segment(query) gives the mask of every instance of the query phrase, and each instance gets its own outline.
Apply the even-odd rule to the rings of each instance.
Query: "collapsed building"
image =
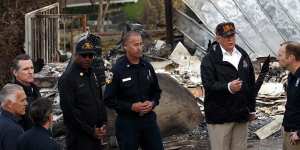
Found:
[[[192,12],[195,16],[191,17],[184,12],[179,10],[174,11],[174,21],[175,29],[184,36],[181,42],[178,42],[175,48],[165,48],[169,45],[161,40],[151,41],[150,45],[144,52],[146,58],[150,59],[158,76],[160,85],[163,91],[160,106],[156,108],[158,115],[158,123],[161,128],[164,139],[164,146],[168,149],[208,149],[207,132],[203,110],[205,91],[202,86],[200,74],[200,66],[202,57],[206,54],[207,46],[209,42],[214,40],[214,28],[219,22],[230,21],[237,23],[237,43],[247,51],[253,61],[255,67],[256,75],[259,74],[263,60],[269,55],[273,56],[273,61],[271,62],[270,69],[260,90],[257,99],[257,111],[258,119],[250,124],[249,129],[249,140],[252,140],[252,149],[256,149],[260,145],[270,146],[275,143],[268,143],[270,140],[275,141],[279,141],[276,146],[280,143],[281,137],[280,129],[286,100],[285,89],[284,91],[288,73],[280,68],[274,58],[281,42],[289,40],[300,41],[300,18],[296,15],[300,9],[300,2],[296,0],[292,0],[288,1],[284,0],[257,1],[223,0],[183,0],[187,7],[188,11]],[[27,52],[34,58],[39,55],[44,55],[47,59],[43,70],[35,75],[36,82],[41,89],[42,96],[52,98],[54,103],[55,114],[53,132],[57,140],[62,142],[64,139],[64,130],[62,117],[62,113],[59,107],[59,96],[57,88],[57,81],[69,62],[61,63],[51,63],[54,59],[53,55],[54,51],[50,51],[52,55],[47,55],[47,51],[54,49],[50,47],[44,53],[38,53],[32,46],[29,38]],[[114,136],[114,130],[113,123],[116,115],[113,111],[109,111],[109,136],[106,141],[106,144],[109,149],[117,146]],[[120,55],[118,49],[117,52],[103,58],[105,63],[106,71],[106,77],[110,76],[109,70],[116,59]],[[269,139],[268,142],[262,142],[258,139]],[[57,34],[48,36],[53,39]],[[54,24],[53,28],[58,28]],[[28,32],[27,36],[31,36]]]

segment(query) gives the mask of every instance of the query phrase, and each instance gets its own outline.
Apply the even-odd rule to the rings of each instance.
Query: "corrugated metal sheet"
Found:
[[[237,32],[237,43],[241,46],[253,57],[263,57],[268,55],[275,56],[281,42],[289,40],[300,40],[300,1],[298,0],[183,0],[186,5],[191,9],[207,28],[207,30],[213,33],[216,26],[218,24],[225,21],[231,21],[236,24]]]
[[[191,39],[197,46],[203,50],[207,49],[206,48],[205,45],[208,45],[209,40],[213,41],[214,39],[214,35],[210,32],[208,31],[206,27],[202,24],[197,23],[197,22],[182,12],[180,11],[175,11],[174,14],[175,17],[174,18],[176,28],[178,28],[184,35],[185,36]],[[195,32],[196,31],[198,32]]]

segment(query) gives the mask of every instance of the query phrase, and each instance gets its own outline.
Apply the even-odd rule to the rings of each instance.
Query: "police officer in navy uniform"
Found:
[[[59,80],[58,85],[60,96],[60,102],[61,108],[63,112],[64,121],[67,130],[66,143],[68,150],[80,150],[84,149],[91,150],[97,150],[102,149],[102,143],[103,137],[106,133],[105,124],[107,120],[105,107],[102,98],[102,94],[101,87],[99,84],[98,79],[91,67],[92,62],[97,48],[93,42],[93,41],[84,36],[79,41],[76,46],[76,50],[74,59],[73,63],[70,63],[66,70],[63,74]]]
[[[118,114],[116,122],[116,134],[119,146],[121,150],[136,150],[140,147],[144,150],[162,150],[163,148],[160,131],[156,121],[156,115],[153,110],[159,103],[160,96],[161,92],[155,72],[151,64],[142,58],[142,47],[143,45],[140,33],[134,31],[130,31],[123,37],[123,47],[126,53],[126,55],[118,59],[116,64],[112,67],[113,77],[111,82],[107,85],[104,96],[104,100],[107,106],[116,110],[117,114]]]

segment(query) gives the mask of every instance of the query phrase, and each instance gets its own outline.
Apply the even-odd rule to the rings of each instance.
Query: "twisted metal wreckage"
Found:
[[[174,23],[176,27],[184,36],[183,44],[179,42],[168,58],[164,58],[159,61],[152,61],[157,73],[163,73],[168,75],[163,75],[161,83],[166,92],[162,95],[162,104],[159,110],[164,114],[169,114],[160,117],[159,121],[163,131],[166,136],[177,134],[185,133],[189,130],[188,134],[200,136],[200,139],[207,139],[207,134],[205,124],[198,126],[202,116],[199,110],[203,110],[203,91],[201,89],[200,69],[201,59],[205,54],[209,40],[214,41],[214,28],[218,23],[226,21],[233,21],[237,26],[237,43],[245,49],[253,60],[270,55],[275,58],[280,42],[291,40],[300,41],[300,16],[295,14],[300,14],[300,1],[296,0],[192,0],[182,0],[186,5],[196,16],[198,21],[190,17],[186,14],[178,10],[175,11]],[[250,138],[257,139],[256,135],[261,139],[266,138],[272,134],[278,136],[284,110],[284,105],[286,101],[285,97],[283,84],[286,80],[287,72],[283,71],[277,66],[276,62],[271,64],[271,68],[266,78],[266,81],[259,92],[257,99],[258,109],[258,120],[250,125]],[[59,97],[57,92],[56,83],[57,79],[65,69],[67,63],[51,63],[54,59],[52,50],[49,56],[47,52],[51,46],[58,49],[59,41],[53,41],[54,47],[48,40],[59,38],[59,33],[54,32],[40,42],[42,45],[38,44],[33,38],[38,35],[33,30],[46,28],[30,28],[30,24],[34,21],[27,18],[26,23],[28,30],[26,30],[26,40],[25,44],[26,52],[31,55],[34,59],[39,56],[45,55],[47,64],[40,73],[36,74],[36,78],[44,96],[53,98],[56,111],[56,125],[54,129],[57,136],[61,136],[64,131],[61,127],[62,121],[62,116],[59,106]],[[179,149],[185,147],[196,148],[195,143],[200,144],[194,141],[186,142],[191,137],[166,138],[164,144],[171,149],[175,148]],[[164,41],[156,41],[149,55],[158,53],[164,46]],[[58,28],[57,22],[59,17],[50,17],[54,22],[49,25],[48,17],[43,22],[46,26],[51,27],[51,32]],[[174,115],[178,115],[175,111],[180,105],[184,105],[187,112],[179,117]],[[185,44],[196,51],[193,57],[185,47]],[[111,62],[104,60],[107,68],[111,67]],[[172,111],[168,111],[167,106],[171,106],[169,102],[172,102]],[[166,121],[166,118],[180,118],[172,121]],[[187,91],[187,87],[195,97],[196,99]],[[168,132],[171,128],[179,130]],[[178,93],[175,97],[171,94]],[[40,18],[46,15],[40,14]],[[175,103],[173,99],[178,99]],[[185,122],[190,122],[181,126]],[[109,76],[109,72],[105,75]]]

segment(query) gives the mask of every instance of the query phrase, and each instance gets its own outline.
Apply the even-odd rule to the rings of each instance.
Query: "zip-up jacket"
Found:
[[[201,66],[201,76],[204,88],[205,88],[205,99],[204,103],[205,111],[205,115],[207,123],[217,124],[221,123],[232,122],[245,122],[249,120],[249,112],[255,112],[255,81],[254,70],[250,59],[247,53],[243,49],[236,45],[235,47],[242,55],[237,69],[230,63],[226,61],[223,61],[223,56],[221,48],[219,44],[215,44],[209,51],[207,55],[203,58]],[[242,87],[240,91],[236,93],[232,94],[228,89],[228,83],[236,79],[242,80]]]
[[[286,110],[284,114],[283,124],[284,128],[284,130],[288,132],[292,132],[297,131],[298,135],[300,136],[300,92],[300,68],[298,68],[296,72],[294,74],[290,73],[288,77],[287,96],[287,102],[285,106]]]

